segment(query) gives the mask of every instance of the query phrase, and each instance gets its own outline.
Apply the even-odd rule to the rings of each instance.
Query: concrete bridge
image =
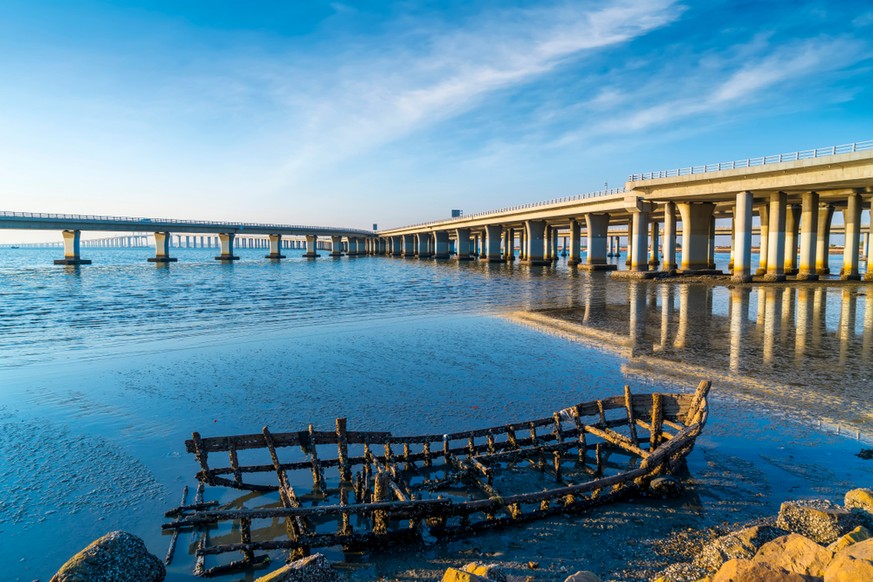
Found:
[[[873,198],[873,139],[846,145],[630,176],[624,188],[380,231],[374,245],[382,255],[448,258],[453,246],[459,261],[477,257],[493,262],[513,260],[517,240],[521,259],[533,265],[549,264],[557,258],[559,234],[566,233],[569,239],[569,264],[588,270],[615,270],[606,260],[617,252],[620,233],[629,232],[628,271],[616,275],[642,278],[654,276],[656,269],[675,274],[714,274],[716,219],[730,220],[732,275],[736,281],[750,281],[754,273],[767,280],[780,281],[790,274],[801,280],[812,280],[829,273],[828,261],[833,213],[842,212],[844,224],[844,264],[840,274],[843,279],[860,279],[860,251],[869,245],[869,226],[862,241],[862,210],[869,209]],[[760,263],[751,266],[753,219],[759,220]],[[866,253],[866,279],[873,279],[873,253]],[[587,240],[587,257],[583,263],[581,256],[583,234]],[[681,236],[681,263],[677,248]]]
[[[129,238],[140,237],[143,230],[153,231],[156,255],[147,260],[151,262],[163,263],[176,261],[169,253],[172,232],[186,233],[188,244],[200,234],[201,245],[216,246],[220,247],[220,254],[214,258],[223,261],[233,261],[239,258],[234,253],[234,241],[237,236],[245,234],[249,248],[270,248],[266,258],[273,259],[284,258],[280,250],[288,248],[287,239],[283,245],[282,236],[305,237],[306,251],[303,257],[318,258],[319,237],[331,239],[331,256],[340,256],[344,249],[350,255],[364,254],[365,240],[372,238],[373,231],[327,227],[276,224],[244,223],[124,217],[14,212],[0,212],[0,228],[30,230],[62,230],[64,242],[64,258],[55,260],[55,264],[72,265],[90,264],[90,260],[81,258],[81,233],[85,231],[132,232]],[[266,238],[257,238],[251,235],[266,235]]]

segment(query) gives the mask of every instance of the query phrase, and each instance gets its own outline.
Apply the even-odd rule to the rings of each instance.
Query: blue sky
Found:
[[[0,209],[335,225],[388,227],[447,216],[451,208],[477,211],[622,185],[628,174],[873,139],[873,6],[868,2],[606,0],[601,2],[415,1],[391,2],[129,2],[4,0],[0,24]],[[23,233],[0,233],[3,240],[28,238]]]

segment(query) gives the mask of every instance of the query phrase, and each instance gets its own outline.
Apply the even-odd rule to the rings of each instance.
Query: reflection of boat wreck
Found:
[[[689,453],[706,420],[709,382],[703,381],[694,394],[660,394],[632,395],[626,386],[624,395],[571,406],[542,419],[444,435],[394,436],[386,432],[347,432],[345,419],[338,419],[333,432],[307,431],[273,434],[266,426],[261,434],[202,438],[197,432],[185,445],[200,461],[199,481],[208,485],[262,492],[220,508],[213,502],[182,505],[166,514],[176,520],[163,526],[164,530],[198,529],[202,532],[196,548],[198,574],[208,575],[254,566],[265,560],[254,552],[283,549],[302,556],[312,547],[381,545],[398,540],[432,540],[579,510],[611,501],[646,486],[653,477],[673,471]],[[241,551],[243,559],[204,569],[205,556]],[[212,453],[227,453],[229,466],[211,466]],[[218,528],[219,544],[209,543],[207,528]],[[229,540],[228,533],[238,532],[238,542]],[[284,521],[284,531],[278,533],[275,526]],[[250,505],[260,498],[262,506]]]

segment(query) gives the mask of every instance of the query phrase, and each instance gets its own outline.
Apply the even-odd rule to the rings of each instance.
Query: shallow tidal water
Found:
[[[51,265],[58,249],[0,249],[0,530],[5,580],[47,580],[70,555],[105,532],[121,528],[143,537],[152,552],[163,558],[169,539],[159,531],[165,510],[178,504],[181,488],[195,485],[196,461],[184,451],[184,441],[195,429],[205,436],[271,430],[331,429],[336,416],[347,416],[350,430],[388,430],[396,434],[462,430],[547,415],[570,404],[620,393],[626,383],[636,392],[691,390],[701,378],[713,379],[710,421],[688,460],[687,493],[677,500],[636,499],[587,512],[428,547],[359,554],[327,551],[356,580],[438,579],[445,568],[474,560],[501,560],[539,580],[559,580],[582,568],[612,579],[644,579],[659,562],[653,541],[679,530],[747,520],[774,513],[785,498],[819,496],[839,500],[847,488],[873,485],[873,464],[854,455],[873,440],[873,302],[870,285],[802,285],[729,288],[693,284],[627,283],[568,270],[563,259],[553,268],[362,257],[306,261],[294,250],[280,264],[263,259],[264,250],[241,249],[238,264],[218,264],[210,249],[175,249],[179,262],[164,267],[146,263],[147,249],[87,249],[94,264],[76,269]],[[193,580],[190,534],[182,534],[167,580]],[[219,580],[254,579],[240,574]]]

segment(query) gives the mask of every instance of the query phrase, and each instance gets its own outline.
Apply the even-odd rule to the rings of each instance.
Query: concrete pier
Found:
[[[169,244],[171,236],[169,232],[155,232],[154,236],[156,253],[155,257],[148,257],[147,262],[164,263],[176,262],[178,258],[171,257],[169,251]]]
[[[219,236],[220,255],[215,257],[216,260],[225,261],[234,261],[239,260],[239,257],[234,255],[234,242],[236,235],[235,233],[219,233],[218,238]]]
[[[81,234],[80,230],[63,230],[64,254],[64,258],[60,259],[54,260],[54,264],[59,265],[63,265],[74,266],[91,264],[91,260],[82,259],[80,255],[80,248],[81,244],[80,239]]]
[[[302,254],[304,258],[308,258],[315,259],[321,256],[317,253],[317,245],[318,239],[317,235],[305,235],[306,243],[306,253]]]
[[[767,265],[764,280],[771,282],[785,281],[784,265],[786,201],[787,197],[784,192],[775,192],[770,195],[769,210],[769,220],[767,256]],[[765,250],[762,245],[761,253],[764,254]]]
[[[270,234],[269,237],[269,243],[270,253],[264,256],[265,258],[279,260],[287,257],[281,253],[281,245],[282,241],[281,234]]]

